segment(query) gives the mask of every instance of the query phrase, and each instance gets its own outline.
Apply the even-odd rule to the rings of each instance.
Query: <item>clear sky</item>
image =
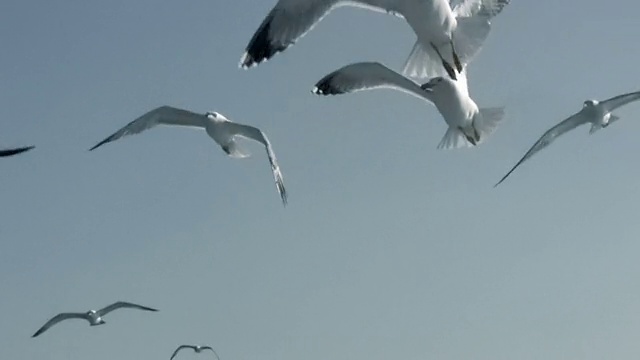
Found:
[[[309,93],[317,79],[352,61],[379,61],[399,71],[416,37],[399,18],[347,7],[333,12],[294,47],[257,68],[245,72],[236,67],[244,48],[275,0],[111,1],[5,1],[0,2],[0,147],[36,144],[36,150],[0,162],[0,359],[163,359],[182,343],[212,344],[223,360],[628,359],[640,358],[640,225],[638,217],[640,104],[633,104],[616,112],[623,120],[591,137],[586,126],[568,134],[527,162],[497,189],[491,188],[546,129],[580,109],[584,99],[602,99],[640,89],[636,69],[640,62],[638,0],[619,0],[612,6],[593,0],[556,2],[515,0],[494,20],[492,33],[469,69],[469,91],[480,106],[507,106],[507,119],[489,140],[477,148],[448,151],[435,149],[447,127],[435,108],[397,91],[375,91],[325,98]],[[161,104],[201,111],[215,110],[234,120],[258,126],[268,134],[280,162],[290,197],[287,209],[280,203],[263,149],[252,143],[253,158],[232,161],[201,131],[160,128],[110,144],[90,153],[86,149],[138,116]],[[119,299],[159,308],[159,314],[123,310],[106,317],[107,325],[92,328],[80,321],[61,323],[36,339],[29,337],[57,312],[97,309]],[[195,354],[183,353],[180,359],[197,359]]]

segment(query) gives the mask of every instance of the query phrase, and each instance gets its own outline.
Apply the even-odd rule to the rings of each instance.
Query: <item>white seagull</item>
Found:
[[[34,148],[36,146],[26,146],[28,147],[23,147],[10,149],[6,149],[0,150],[0,157],[6,157],[16,155],[25,152]]]
[[[557,138],[567,132],[583,124],[591,124],[589,134],[592,134],[599,130],[608,126],[620,118],[610,112],[629,103],[640,99],[640,91],[616,96],[603,101],[591,100],[584,101],[582,109],[576,113],[545,132],[503,178],[493,186],[495,187],[502,183],[517,167],[536,153],[550,144]]]
[[[276,53],[284,51],[310,30],[333,9],[342,6],[353,6],[380,12],[385,12],[405,19],[417,36],[418,41],[407,61],[404,71],[420,73],[432,71],[440,71],[440,62],[444,63],[441,53],[446,48],[452,55],[452,59],[458,71],[462,71],[463,67],[480,48],[490,29],[490,19],[499,13],[510,0],[451,0],[451,5],[449,0],[279,0],[260,25],[247,46],[239,64],[243,68],[249,68],[273,57]],[[453,69],[444,64],[451,77],[456,78]]]
[[[171,360],[173,360],[180,350],[189,348],[194,350],[196,353],[200,353],[204,350],[208,350],[212,351],[215,356],[218,360],[220,360],[220,359],[218,355],[213,348],[209,346],[191,345],[181,345],[175,350],[170,359]]]
[[[115,310],[122,308],[129,308],[150,311],[157,311],[159,310],[147,307],[131,303],[119,301],[103,308],[99,310],[91,310],[85,313],[61,313],[53,317],[38,330],[32,337],[37,337],[52,326],[64,320],[71,319],[83,319],[88,321],[91,326],[95,326],[105,324],[105,321],[101,318],[105,315]]]
[[[265,146],[277,189],[284,205],[287,205],[287,194],[284,186],[283,177],[270,143],[266,135],[260,130],[252,126],[236,123],[231,121],[219,113],[215,112],[208,112],[201,114],[168,106],[162,106],[146,113],[128,124],[91,148],[90,151],[127,135],[136,134],[159,125],[167,125],[203,128],[207,133],[222,149],[231,158],[246,158],[251,154],[238,143],[238,137],[250,139],[261,143]]]
[[[376,62],[361,62],[348,65],[326,76],[316,84],[312,92],[321,95],[334,95],[381,88],[388,88],[405,92],[415,96],[435,105],[449,127],[439,144],[437,149],[445,149],[475,146],[483,142],[496,128],[504,116],[504,108],[479,108],[469,95],[466,86],[466,75],[464,71],[458,75],[459,80],[455,81],[445,77],[435,77],[425,84],[420,85],[383,65]]]

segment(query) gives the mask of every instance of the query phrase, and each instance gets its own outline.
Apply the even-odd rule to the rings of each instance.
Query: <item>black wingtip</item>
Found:
[[[112,137],[114,136],[110,136],[105,139],[101,141],[97,144],[88,150],[91,151],[92,151],[105,144],[112,141]]]
[[[270,13],[263,21],[262,23],[251,39],[240,61],[239,68],[246,69],[256,66],[261,63],[268,60],[273,57],[276,53],[284,51],[287,47],[287,45],[280,45],[271,43],[270,34],[269,36],[274,16]]]
[[[34,146],[27,146],[25,147],[16,148],[14,149],[0,150],[0,157],[3,157],[16,155],[30,150],[36,147]]]

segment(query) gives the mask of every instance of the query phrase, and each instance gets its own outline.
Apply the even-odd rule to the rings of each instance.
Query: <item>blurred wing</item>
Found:
[[[433,104],[431,94],[425,91],[416,83],[400,74],[377,62],[361,62],[345,66],[327,75],[317,82],[312,92],[321,95],[334,95],[374,89],[387,88],[401,91],[416,96]]]
[[[171,360],[175,359],[174,358],[180,350],[187,348],[195,349],[195,346],[185,345],[181,345],[175,350],[170,359]]]
[[[254,140],[260,142],[265,146],[275,181],[278,192],[284,205],[287,206],[287,193],[285,188],[281,171],[277,162],[276,156],[266,135],[260,130],[252,126],[235,123],[230,121],[225,124],[229,132],[234,136],[238,136]]]
[[[203,350],[208,349],[206,350],[211,350],[214,354],[216,356],[217,360],[221,360],[220,359],[218,355],[214,349],[212,347],[208,346],[206,346],[202,347]]]
[[[338,6],[349,5],[387,13],[386,9],[371,5],[364,1],[353,0],[349,1],[345,0],[280,0],[263,21],[249,42],[239,64],[243,68],[248,68],[270,59],[276,54],[285,50],[308,32],[334,8]]]
[[[103,316],[117,309],[122,308],[129,308],[142,310],[149,311],[159,311],[156,309],[147,307],[131,303],[119,301],[103,308],[97,311],[98,316]]]
[[[603,106],[607,109],[608,112],[614,111],[614,110],[631,102],[636,101],[640,99],[640,92],[629,93],[620,95],[606,100],[602,102]]]
[[[586,122],[581,113],[577,113],[561,122],[544,133],[519,161],[516,164],[499,182],[494,185],[495,188],[506,179],[513,171],[525,161],[531,157],[536,153],[549,145],[557,138],[567,132]]]
[[[8,149],[0,150],[0,157],[6,157],[16,155],[25,152],[34,148],[36,146],[29,146],[27,147],[23,147],[11,149]]]
[[[165,125],[198,127],[204,127],[206,116],[189,111],[168,106],[163,106],[150,111],[139,117],[97,144],[90,149],[90,151],[95,149],[105,144],[116,140],[122,137],[140,133],[155,126],[160,124]]]
[[[451,0],[450,5],[455,16],[458,17],[470,17],[478,15],[490,18],[496,16],[502,11],[504,7],[510,3],[510,0]]]
[[[36,337],[43,333],[52,326],[62,321],[69,319],[83,319],[88,320],[88,315],[81,313],[60,313],[52,318],[39,329],[32,337]]]

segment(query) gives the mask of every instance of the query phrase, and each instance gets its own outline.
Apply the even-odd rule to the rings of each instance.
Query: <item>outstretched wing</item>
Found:
[[[174,358],[180,350],[187,348],[190,348],[195,350],[195,346],[191,345],[181,345],[175,350],[170,359],[171,360],[175,359]]]
[[[379,63],[375,62],[360,62],[345,66],[327,75],[317,82],[312,92],[321,95],[333,95],[356,92],[366,90],[385,88],[397,90],[407,93],[432,103],[431,94],[423,90],[418,84],[402,75]]]
[[[8,149],[0,150],[0,157],[6,157],[16,155],[25,152],[34,148],[36,146],[26,146],[28,147],[23,147],[11,149]]]
[[[634,92],[630,93],[619,95],[603,101],[602,104],[608,112],[611,112],[618,108],[627,104],[631,102],[636,101],[640,99],[640,92]]]
[[[204,127],[206,118],[204,115],[185,110],[167,106],[163,106],[150,111],[139,117],[97,144],[90,149],[90,151],[95,149],[105,144],[116,140],[122,137],[140,133],[157,125],[189,126],[194,127]]]
[[[527,152],[506,175],[503,176],[501,180],[494,185],[495,188],[506,179],[513,171],[525,161],[531,157],[536,153],[549,145],[557,138],[567,132],[587,122],[580,112],[579,112],[561,122],[544,133]]]
[[[216,356],[217,360],[220,360],[220,358],[216,352],[212,347],[208,346],[204,346],[203,345],[202,350],[211,350],[214,354]]]
[[[82,313],[60,313],[52,318],[39,329],[32,337],[37,337],[48,329],[52,326],[62,321],[69,319],[82,319],[89,320],[87,315]]]
[[[275,181],[276,186],[284,205],[287,206],[287,193],[285,188],[282,174],[277,161],[276,156],[266,135],[260,130],[252,126],[232,122],[230,121],[225,123],[228,132],[234,136],[238,136],[254,140],[260,142],[265,146]]]
[[[366,1],[348,0],[280,0],[265,18],[249,42],[241,59],[239,66],[246,69],[269,59],[279,52],[282,52],[292,45],[314,27],[325,16],[335,7],[345,5],[360,7],[382,12],[391,12],[386,10],[366,3]]]
[[[118,301],[97,311],[98,316],[103,316],[117,309],[122,308],[129,308],[142,310],[149,311],[159,311],[156,309],[152,308],[127,302],[119,301]]]

